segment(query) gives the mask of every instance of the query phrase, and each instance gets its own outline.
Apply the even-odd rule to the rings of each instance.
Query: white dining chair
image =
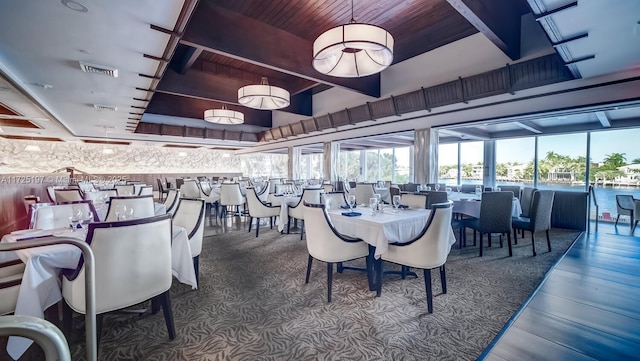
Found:
[[[151,299],[154,312],[157,304],[162,304],[165,321],[170,339],[175,339],[175,330],[170,302],[169,290],[172,283],[171,255],[172,221],[169,214],[152,217],[116,222],[90,223],[86,241],[91,247],[95,260],[95,281],[96,289],[95,300],[98,342],[100,338],[103,314],[132,306]],[[63,271],[62,284],[62,294],[65,302],[74,312],[85,314],[85,265],[82,257],[77,269]],[[70,310],[65,307],[64,312],[66,329],[70,328]]]
[[[143,196],[144,195],[152,195],[153,197],[153,187],[151,186],[142,186],[139,191],[137,195]]]
[[[241,191],[239,183],[224,183],[221,185],[220,204],[222,207],[221,218],[227,216],[229,208],[235,208],[235,212],[231,214],[241,215],[240,206],[242,206],[247,202]]]
[[[355,192],[356,200],[357,204],[364,204],[368,205],[370,198],[374,197],[375,192],[374,191],[374,187],[372,183],[357,183],[355,187]]]
[[[324,204],[326,209],[333,209],[341,207],[348,205],[345,193],[343,192],[326,192],[321,194],[321,203]]]
[[[433,313],[432,296],[431,269],[439,268],[443,295],[447,293],[445,264],[451,248],[450,238],[453,202],[449,201],[441,204],[434,204],[426,224],[420,234],[413,239],[405,243],[390,243],[386,252],[381,255],[380,263],[377,268],[377,296],[381,296],[383,269],[383,261],[395,263],[407,267],[423,269],[428,312]]]
[[[170,214],[174,214],[173,213],[179,202],[180,195],[180,191],[175,189],[170,189],[168,192],[164,202],[166,213]]]
[[[83,200],[83,197],[79,189],[55,189],[54,191],[55,195],[55,199],[56,203],[79,201]]]
[[[340,263],[366,257],[367,271],[371,269],[371,259],[368,245],[360,239],[349,237],[340,233],[335,229],[330,221],[324,205],[320,204],[305,204],[303,209],[306,222],[307,233],[306,242],[309,255],[305,283],[309,283],[313,259],[327,263],[327,302],[331,302],[334,263]],[[371,277],[371,275],[368,271],[366,276]]]
[[[183,184],[180,188],[180,192],[182,197],[187,198],[200,198],[200,190],[197,184],[195,179],[185,179]]]
[[[193,260],[194,269],[196,277],[196,281],[199,285],[199,256],[202,250],[204,227],[205,204],[204,200],[197,198],[181,198],[179,202],[176,210],[173,216],[173,225],[185,228],[188,237]]]
[[[114,185],[114,189],[116,189],[117,195],[120,196],[129,196],[134,195],[136,194],[135,189],[135,185],[133,184],[117,184],[119,185]]]
[[[414,209],[427,209],[427,195],[423,194],[402,193],[401,198],[400,205],[408,207]]]
[[[119,206],[124,206],[128,210],[133,209],[133,214],[124,213],[127,217],[138,218],[153,217],[155,214],[155,210],[153,196],[149,195],[143,196],[117,197],[112,197],[110,202],[105,221],[110,222],[117,221],[118,219]]]
[[[25,267],[25,265],[16,255],[15,259],[0,263],[0,316],[13,313],[15,309]]]
[[[273,206],[264,202],[260,200],[255,190],[256,189],[252,187],[248,187],[246,193],[247,205],[250,218],[249,221],[249,232],[251,232],[253,218],[257,219],[256,220],[256,238],[259,234],[260,220],[262,218],[269,218],[271,228],[273,228],[273,221],[274,217],[278,216],[281,208],[280,206]]]
[[[301,235],[300,239],[303,240],[304,230],[304,213],[303,209],[305,203],[312,204],[320,204],[321,202],[320,197],[322,193],[322,189],[313,189],[307,188],[303,190],[303,191],[299,201],[296,205],[290,206],[288,208],[288,215],[287,234],[291,233],[290,232],[290,228],[292,219],[302,221],[301,230]]]
[[[90,212],[92,212],[94,221],[99,221],[98,215],[92,202],[87,200],[78,201],[58,204],[44,203],[40,203],[32,205],[32,213],[30,219],[30,229],[46,229],[67,228],[70,224],[69,218],[79,211],[84,215],[86,215]]]

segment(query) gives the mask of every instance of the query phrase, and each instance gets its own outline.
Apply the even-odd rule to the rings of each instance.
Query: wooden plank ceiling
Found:
[[[312,66],[312,43],[319,35],[330,28],[347,23],[352,17],[351,1],[345,0],[310,1],[306,0],[199,0],[167,69],[145,113],[200,119],[205,109],[217,108],[225,104],[231,109],[243,111],[246,124],[261,127],[265,130],[272,128],[270,112],[253,110],[240,106],[237,102],[237,89],[243,86],[260,83],[261,77],[267,77],[270,84],[286,88],[291,94],[291,106],[282,110],[307,118],[312,115],[312,94],[336,86],[380,98],[380,74],[360,78],[335,78],[318,73]],[[403,61],[481,31],[508,55],[515,59],[519,57],[519,17],[530,10],[524,0],[422,0],[418,1],[396,0],[378,1],[354,0],[353,17],[358,22],[382,26],[394,36],[394,64]],[[152,128],[143,122],[136,131],[152,132]],[[242,126],[228,126],[230,131],[242,130]],[[518,39],[512,36],[517,26]]]

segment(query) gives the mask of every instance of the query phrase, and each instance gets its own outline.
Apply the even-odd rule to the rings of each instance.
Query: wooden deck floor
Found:
[[[640,237],[618,234],[613,227],[602,227],[599,232],[580,236],[567,252],[550,271],[541,284],[479,358],[483,360],[640,360]]]

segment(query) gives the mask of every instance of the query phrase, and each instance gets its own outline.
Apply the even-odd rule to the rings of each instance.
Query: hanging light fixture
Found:
[[[338,77],[362,77],[380,72],[388,67],[393,62],[393,50],[394,40],[391,34],[384,29],[375,25],[356,23],[353,16],[353,0],[352,0],[351,21],[347,24],[335,27],[326,31],[317,38],[313,45],[313,67],[320,73]]]
[[[259,85],[250,85],[242,87],[238,90],[238,102],[242,105],[252,108],[262,110],[272,110],[284,108],[290,105],[290,93],[285,89],[269,85],[268,81],[266,77],[262,77],[261,84]]]
[[[235,125],[244,123],[244,115],[243,113],[227,109],[225,104],[221,109],[213,109],[205,110],[204,115],[204,120],[213,123],[229,125]]]

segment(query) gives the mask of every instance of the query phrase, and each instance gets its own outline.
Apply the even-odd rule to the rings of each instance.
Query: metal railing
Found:
[[[60,360],[61,361],[71,361],[70,352],[65,338],[61,331],[53,324],[45,320],[36,317],[28,316],[0,316],[0,336],[22,336],[33,340],[43,349],[45,356],[45,360],[50,361]]]
[[[69,244],[78,247],[82,252],[84,258],[85,284],[85,294],[86,310],[85,317],[86,345],[87,361],[97,361],[97,340],[95,294],[95,260],[91,249],[88,244],[83,241],[54,237],[47,237],[36,240],[26,240],[13,243],[0,243],[0,252],[7,251],[13,251],[31,248],[62,244]],[[21,316],[2,316],[0,319],[7,317],[11,318],[5,322],[4,332],[0,326],[0,335],[16,335],[30,337],[44,348],[51,346],[53,354],[56,357],[60,345],[57,339],[62,333],[56,336],[50,332],[38,332],[32,329],[38,325],[38,323],[31,322],[32,317],[26,319],[27,323],[20,325],[21,321]],[[56,360],[56,358],[47,356],[47,360]],[[7,330],[17,332],[9,334]],[[71,359],[61,357],[60,360],[64,360]],[[66,352],[69,352],[65,341]]]
[[[597,232],[598,231],[599,213],[599,208],[597,200],[595,193],[595,188],[593,184],[590,184],[588,188],[589,199],[587,215],[587,233],[590,233],[590,228],[591,202],[594,205],[596,214],[595,221],[595,230],[593,231]]]

